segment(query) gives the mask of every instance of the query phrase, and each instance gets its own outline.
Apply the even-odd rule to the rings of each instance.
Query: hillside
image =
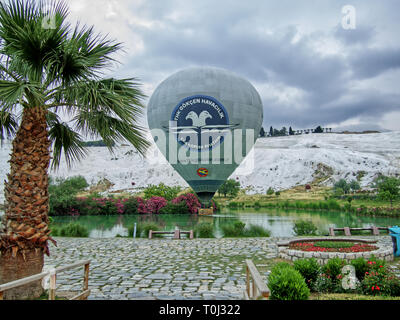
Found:
[[[238,178],[241,183],[242,187],[249,187],[249,193],[264,193],[270,186],[276,190],[286,189],[295,186],[313,182],[323,185],[331,185],[340,178],[359,179],[361,186],[365,187],[380,173],[387,175],[400,175],[400,132],[387,132],[368,134],[311,134],[305,135],[258,139],[254,151],[254,162],[247,161],[237,168],[232,178]],[[130,189],[134,191],[149,184],[156,184],[163,182],[169,185],[180,185],[186,187],[186,182],[165,161],[156,148],[152,149],[144,159],[128,146],[121,146],[114,154],[110,154],[106,147],[89,147],[89,156],[80,163],[76,163],[71,169],[66,168],[65,161],[57,172],[51,172],[52,176],[68,177],[78,175],[83,175],[89,183],[93,184],[104,178],[113,183],[112,190]],[[3,190],[3,182],[9,170],[9,163],[10,143],[5,143],[0,150],[0,189]],[[4,200],[3,192],[1,192],[0,203]]]

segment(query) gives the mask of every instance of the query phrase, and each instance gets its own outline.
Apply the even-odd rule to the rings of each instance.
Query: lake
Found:
[[[188,230],[193,229],[196,224],[203,222],[208,222],[214,224],[214,232],[216,237],[222,237],[220,226],[224,223],[240,220],[248,225],[252,224],[261,226],[271,231],[271,236],[276,237],[283,237],[294,236],[293,227],[296,220],[311,220],[318,228],[319,232],[328,234],[328,227],[367,227],[373,225],[381,227],[400,225],[400,218],[374,217],[357,216],[353,214],[333,212],[314,212],[287,210],[269,209],[259,209],[249,208],[247,209],[223,209],[217,214],[213,216],[183,215],[141,215],[119,216],[91,216],[69,217],[53,217],[55,224],[59,225],[75,221],[85,226],[90,232],[89,237],[98,238],[105,238],[128,235],[127,227],[135,223],[148,222],[154,222],[161,226],[162,230],[173,231],[177,225],[181,230]]]

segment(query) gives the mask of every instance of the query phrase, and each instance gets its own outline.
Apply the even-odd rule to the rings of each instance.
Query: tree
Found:
[[[263,127],[261,127],[260,133],[260,137],[265,137],[265,131]]]
[[[289,135],[294,135],[294,130],[293,132],[291,125],[289,128]]]
[[[237,196],[240,190],[240,182],[233,179],[228,179],[222,184],[218,190],[219,195],[223,194],[225,198],[228,195],[232,197],[233,197]]]
[[[274,130],[272,126],[270,126],[269,135],[272,137],[274,134]]]
[[[378,189],[378,197],[383,200],[389,200],[392,208],[393,204],[393,200],[397,198],[399,195],[400,180],[394,177],[389,177],[383,176],[378,179],[376,185]]]
[[[129,141],[142,155],[149,146],[142,128],[137,124],[137,117],[145,110],[142,101],[144,96],[136,79],[105,78],[102,71],[114,61],[112,57],[122,46],[94,32],[93,27],[71,27],[67,21],[68,9],[64,1],[33,1],[10,0],[0,4],[0,128],[1,136],[14,137],[10,161],[10,172],[5,183],[5,212],[0,230],[0,284],[41,272],[45,253],[49,254],[48,241],[56,242],[50,236],[48,213],[49,208],[48,171],[52,152],[51,168],[58,168],[63,153],[69,166],[72,161],[82,159],[87,152],[83,144],[83,136],[100,137],[112,152],[114,142]],[[4,292],[6,298],[35,298],[43,292],[39,281],[31,285]],[[72,121],[63,123],[58,115],[60,111],[69,115]],[[21,121],[18,127],[15,114],[21,112]]]
[[[359,182],[355,180],[352,180],[349,185],[350,189],[354,192],[355,191],[360,190],[361,187],[360,186]]]
[[[323,133],[323,128],[322,130],[321,126],[318,126],[314,131],[314,133]]]
[[[343,191],[346,195],[350,190],[350,186],[346,181],[345,179],[340,179],[339,181],[334,184],[334,190],[339,189],[343,190]]]

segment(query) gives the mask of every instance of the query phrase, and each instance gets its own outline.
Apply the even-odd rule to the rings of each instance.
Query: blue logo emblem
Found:
[[[218,100],[209,96],[198,95],[188,97],[179,102],[172,112],[171,119],[176,126],[170,128],[177,136],[178,141],[181,145],[185,145],[190,149],[199,151],[210,150],[214,146],[219,144],[223,141],[223,137],[227,130],[230,130],[238,125],[233,125],[229,124],[229,118],[225,108]]]

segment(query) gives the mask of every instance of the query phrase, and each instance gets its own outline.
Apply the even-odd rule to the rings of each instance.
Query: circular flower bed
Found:
[[[300,238],[279,242],[278,247],[279,257],[283,259],[295,261],[295,260],[305,258],[316,258],[319,264],[325,264],[329,259],[336,258],[344,259],[348,261],[362,257],[368,259],[372,256],[387,261],[392,261],[394,257],[392,243],[387,241],[387,237],[382,237],[378,239],[348,238],[350,237],[337,238],[329,237],[310,237],[308,238]]]
[[[351,242],[327,241],[318,241],[312,242],[308,241],[306,242],[297,242],[289,244],[289,249],[298,250],[309,252],[342,252],[346,253],[355,252],[364,252],[376,250],[379,247],[371,245],[367,243]]]

